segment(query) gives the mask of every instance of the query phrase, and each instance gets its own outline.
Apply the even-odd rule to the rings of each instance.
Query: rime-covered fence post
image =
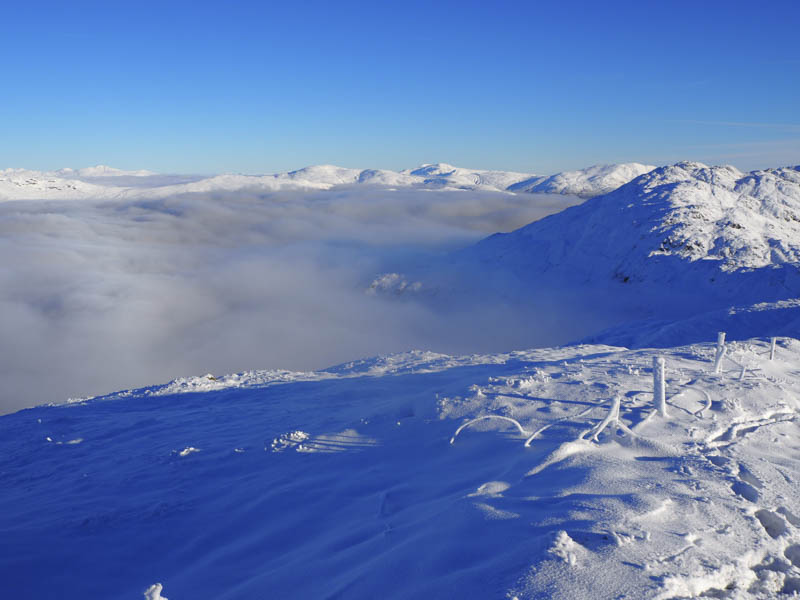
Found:
[[[769,358],[770,361],[774,360],[776,345],[777,338],[772,336],[771,341],[771,342]]]
[[[720,368],[721,366],[722,360],[726,352],[725,339],[725,332],[719,332],[718,335],[716,350],[714,362],[714,373],[719,373]]]
[[[656,355],[653,359],[653,383],[654,389],[653,393],[655,406],[662,417],[667,417],[666,402],[665,364],[665,358]]]

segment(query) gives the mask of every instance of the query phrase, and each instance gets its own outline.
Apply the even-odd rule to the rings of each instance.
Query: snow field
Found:
[[[744,377],[732,361],[713,373],[713,342],[655,351],[592,345],[459,357],[416,352],[357,362],[296,377],[255,372],[204,380],[209,388],[172,384],[64,405],[24,410],[0,419],[0,471],[6,492],[0,496],[0,527],[15,544],[0,560],[0,575],[14,593],[42,599],[53,589],[107,598],[167,595],[171,598],[329,597],[685,598],[690,597],[769,598],[796,590],[800,581],[799,458],[800,341],[780,338],[771,362],[769,340],[728,343],[730,357],[748,367]],[[667,419],[654,406],[652,363],[657,355],[665,357]],[[56,444],[82,437],[81,444]]]

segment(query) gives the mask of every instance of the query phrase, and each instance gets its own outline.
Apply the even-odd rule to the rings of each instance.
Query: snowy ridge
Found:
[[[633,162],[629,163],[606,165],[598,165],[575,171],[568,171],[545,177],[534,177],[515,183],[506,188],[510,191],[520,191],[534,193],[553,193],[574,195],[587,198],[607,193],[636,178],[656,168],[655,166],[647,165]]]
[[[101,165],[82,169],[63,169],[53,172],[43,172],[20,169],[0,169],[0,200],[51,199],[55,200],[74,199],[160,198],[182,194],[246,191],[265,193],[288,189],[325,190],[347,185],[375,185],[395,187],[553,193],[588,197],[602,193],[627,181],[649,168],[635,163],[597,167],[545,177],[515,172],[465,169],[438,162],[399,172],[386,170],[345,168],[329,165],[312,166],[286,173],[271,175],[253,175],[225,174],[208,177],[160,176],[149,171],[125,171]],[[192,180],[172,183],[171,178]],[[532,185],[533,180],[542,182],[538,185]]]
[[[766,339],[731,344],[720,374],[713,373],[714,345],[707,343],[654,351],[588,345],[470,357],[414,352],[356,362],[317,373],[257,372],[219,379],[225,387],[207,387],[200,379],[88,401],[26,410],[0,418],[0,465],[5,493],[0,496],[0,526],[8,540],[0,565],[7,594],[34,598],[47,597],[55,585],[68,597],[218,597],[235,596],[415,598],[419,597],[596,598],[771,598],[800,590],[800,372],[800,341],[781,338],[772,361]],[[653,406],[651,366],[656,355],[666,358],[667,416],[660,416]],[[52,563],[63,566],[45,578],[35,575]]]

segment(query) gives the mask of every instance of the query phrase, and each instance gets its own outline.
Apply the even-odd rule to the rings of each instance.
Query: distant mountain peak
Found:
[[[407,171],[412,175],[420,176],[441,175],[450,175],[459,170],[465,170],[446,163],[424,163],[418,167]]]

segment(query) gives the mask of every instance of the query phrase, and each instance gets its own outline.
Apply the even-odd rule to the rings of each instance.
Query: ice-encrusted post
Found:
[[[769,358],[770,361],[774,360],[776,345],[777,338],[772,336],[771,341],[771,342]]]
[[[666,402],[665,364],[665,358],[656,355],[653,359],[653,382],[654,390],[653,392],[655,405],[661,417],[667,417]]]
[[[725,340],[726,332],[719,332],[718,335],[716,350],[714,362],[714,373],[719,373],[722,361],[726,352]]]
[[[633,437],[638,437],[628,426],[623,423],[620,417],[621,396],[617,394],[613,397],[610,410],[604,419],[593,428],[582,435],[581,439],[587,439],[597,442],[599,434],[609,425],[613,423],[617,429]]]

